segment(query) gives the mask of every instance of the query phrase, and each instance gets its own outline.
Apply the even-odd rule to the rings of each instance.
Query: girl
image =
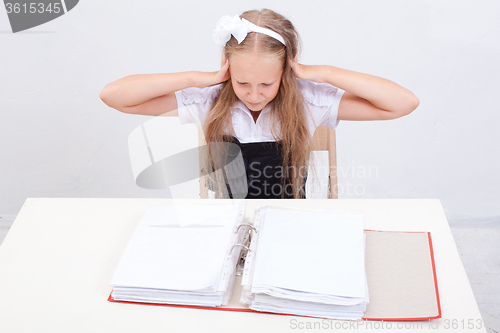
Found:
[[[291,22],[274,11],[264,9],[248,11],[234,17],[224,16],[218,23],[214,33],[214,40],[223,47],[222,66],[218,72],[189,72],[165,74],[133,75],[108,84],[99,96],[109,106],[125,113],[148,115],[178,115],[182,123],[189,122],[196,123],[202,127],[206,142],[231,142],[237,144],[241,151],[245,164],[248,190],[244,198],[303,198],[306,175],[298,170],[307,170],[311,138],[317,126],[327,126],[335,130],[339,120],[380,120],[393,119],[409,114],[420,104],[413,93],[391,81],[382,78],[325,65],[317,66],[299,64],[297,60],[299,37]]]

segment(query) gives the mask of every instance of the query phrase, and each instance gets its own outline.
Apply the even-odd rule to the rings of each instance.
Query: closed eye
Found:
[[[246,82],[236,82],[240,85],[248,85],[248,83]],[[272,83],[266,84],[268,83],[262,83],[263,86],[268,87],[272,85]]]

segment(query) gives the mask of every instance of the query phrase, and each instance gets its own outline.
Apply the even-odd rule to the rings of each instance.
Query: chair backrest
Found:
[[[320,193],[314,193],[315,198],[323,198],[338,199],[337,171],[336,152],[336,140],[335,131],[325,126],[318,126],[314,134],[311,145],[312,152],[311,157],[314,170],[315,169],[311,175],[313,177],[318,177],[317,183],[322,184],[321,187]],[[325,182],[327,185],[327,190],[323,190]]]

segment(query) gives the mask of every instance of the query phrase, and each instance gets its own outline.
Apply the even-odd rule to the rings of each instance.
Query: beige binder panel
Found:
[[[365,260],[367,279],[369,290],[369,302],[363,318],[388,320],[392,319],[403,320],[430,319],[440,317],[439,299],[433,261],[432,247],[429,232],[388,232],[366,231],[366,247]]]

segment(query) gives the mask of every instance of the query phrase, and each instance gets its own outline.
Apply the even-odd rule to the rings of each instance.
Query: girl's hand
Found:
[[[218,84],[226,81],[230,78],[229,65],[229,61],[227,58],[224,64],[218,72],[216,72],[215,79],[216,83],[214,84]]]
[[[297,78],[316,82],[320,83],[325,82],[323,76],[322,78],[321,66],[315,66],[299,64],[297,58],[296,58],[290,62],[292,69],[294,73]]]
[[[195,72],[196,76],[195,78],[195,82],[194,86],[202,88],[218,84],[224,82],[228,80],[230,76],[229,67],[229,60],[225,60],[227,61],[222,65],[220,70],[216,72]]]

